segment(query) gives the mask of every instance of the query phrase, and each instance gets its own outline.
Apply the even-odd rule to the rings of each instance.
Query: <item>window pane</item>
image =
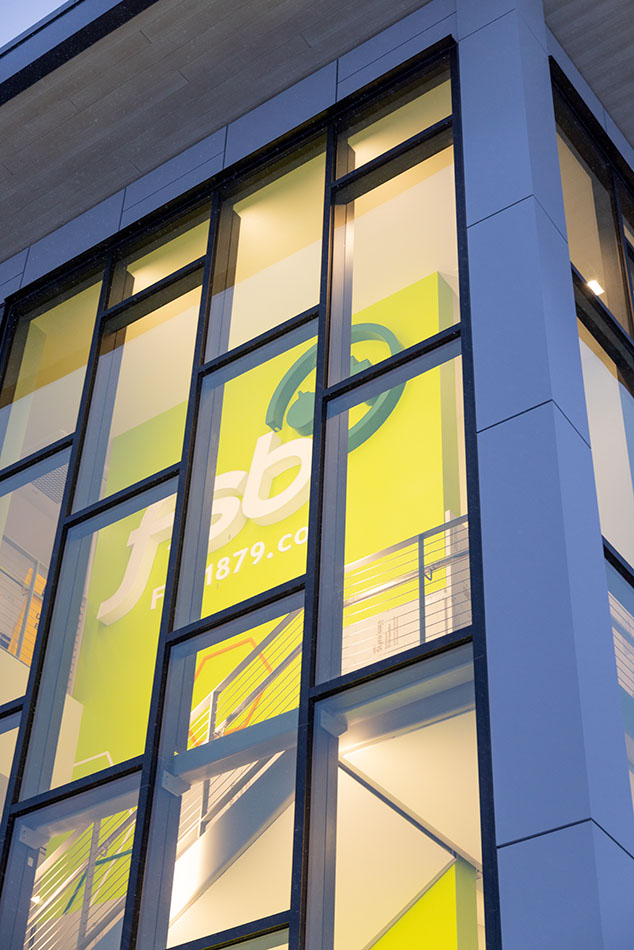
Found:
[[[359,950],[363,948],[441,947],[484,948],[484,933],[477,754],[474,691],[470,649],[465,647],[321,702],[316,708],[311,815],[308,949]]]
[[[20,718],[20,713],[8,717],[0,721],[0,815],[4,806],[8,782],[13,762],[14,753],[17,740]]]
[[[178,461],[181,453],[200,301],[200,286],[170,300],[159,299],[153,305],[148,303],[139,317],[134,312],[128,317],[134,322],[107,326],[102,342],[74,508],[79,509],[89,503],[126,487]]]
[[[17,822],[14,830],[0,916],[0,945],[7,950],[82,950],[89,948],[119,948],[135,825],[138,793],[138,778],[130,777],[114,785],[103,786],[93,792],[52,805],[28,815]]]
[[[621,575],[611,565],[606,563],[612,624],[618,680],[625,735],[627,760],[632,798],[634,804],[634,591]]]
[[[260,350],[227,371],[207,377],[203,387],[176,619],[179,626],[241,601],[305,572],[311,460],[316,346],[313,326],[306,326],[284,342]]]
[[[280,616],[280,606],[266,608],[266,622],[243,619],[230,630],[214,631],[172,650],[163,733],[160,772],[162,779],[156,795],[145,886],[146,897],[137,946],[149,950],[159,946],[174,946],[287,910],[290,904],[291,862],[293,836],[297,710],[299,695],[303,612],[300,597]],[[267,946],[278,947],[282,942],[278,934],[277,941]]]
[[[631,193],[623,188],[620,191],[620,196],[622,211],[622,221],[625,240],[625,250],[626,264],[628,268],[629,286],[632,301],[634,304],[634,199]]]
[[[75,428],[85,371],[99,299],[100,285],[94,279],[90,282],[30,313],[20,317],[12,347],[7,374],[0,398],[0,437],[2,444],[0,467],[6,466],[71,433]]]
[[[317,305],[319,301],[325,162],[322,144],[297,157],[293,164],[285,163],[282,171],[270,175],[265,183],[238,196],[223,206],[215,258],[209,335],[207,343],[207,359],[234,347]]]
[[[631,333],[617,248],[615,225],[610,195],[597,176],[560,129],[558,135],[559,155],[569,248],[572,263],[585,279],[588,286],[610,310],[627,332]]]
[[[363,165],[438,122],[452,113],[451,88],[448,68],[443,67],[423,83],[418,81],[395,100],[379,109],[374,108],[369,113],[364,115],[339,137],[337,160],[337,178]]]
[[[69,454],[65,451],[45,460],[0,484],[0,705],[24,694],[32,659],[68,466]]]
[[[171,482],[70,530],[65,546],[42,679],[37,700],[34,725],[23,789],[24,797],[75,780],[142,753],[144,748],[175,501],[175,482]]]
[[[448,633],[471,623],[469,552],[460,359],[451,359],[413,378],[390,374],[390,389],[383,377],[336,405],[327,424],[324,530],[322,553],[318,663],[318,680],[327,680]],[[406,370],[411,374],[422,368],[419,364]]]
[[[634,398],[630,387],[616,365],[584,326],[579,322],[580,348],[597,495],[602,533],[630,564],[634,564],[634,498],[633,475],[634,449]]]
[[[116,264],[109,302],[111,306],[130,296],[143,290],[203,256],[206,252],[209,229],[209,208],[205,207],[189,214],[178,222],[160,230],[149,240],[144,242],[132,252]]]
[[[229,946],[225,950],[288,950],[288,936],[286,931],[283,931],[250,940]]]
[[[375,363],[459,321],[459,297],[453,148],[447,148],[354,200],[337,207],[335,215],[333,287],[332,293],[333,331],[331,354],[331,379],[340,379],[365,367],[368,359]],[[362,360],[355,345],[363,341],[366,361]]]

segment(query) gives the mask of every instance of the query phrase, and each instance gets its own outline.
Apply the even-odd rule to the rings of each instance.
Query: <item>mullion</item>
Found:
[[[222,950],[222,948],[235,948],[239,950],[240,944],[247,940],[255,939],[275,933],[285,931],[289,925],[289,915],[284,912],[258,919],[224,931],[213,933],[207,936],[174,946],[171,950]]]
[[[302,949],[305,944],[305,928],[308,879],[308,848],[312,763],[312,720],[309,700],[317,647],[319,574],[321,555],[321,525],[322,521],[326,419],[326,406],[323,396],[327,386],[328,374],[334,212],[333,185],[336,166],[337,134],[332,124],[328,129],[324,190],[321,270],[313,434],[305,599],[304,629],[300,675],[300,691],[298,719],[296,785],[295,794],[295,822],[293,846],[291,895],[291,918],[289,930],[289,946]]]
[[[72,447],[74,434],[72,434],[50,444],[26,457],[17,461],[0,472],[0,492],[2,489],[2,483],[10,478],[23,472],[58,453],[62,453],[66,449]]]
[[[628,257],[628,243],[625,236],[623,221],[623,216],[617,179],[614,170],[610,164],[610,193],[615,234],[617,246],[617,253],[625,299],[625,303],[629,326],[630,336],[634,336],[633,290]]]
[[[140,773],[142,765],[142,755],[138,756],[83,777],[65,785],[59,786],[17,803],[11,810],[12,821],[33,813],[47,806],[79,797],[93,790],[113,783],[120,779],[132,774]]]
[[[215,357],[201,366],[198,371],[201,377],[207,377],[215,371],[224,368],[228,365],[238,361],[257,350],[263,348],[315,319],[318,314],[318,307],[313,307],[293,317],[236,347]]]
[[[21,713],[24,705],[24,697],[19,697],[19,698],[0,705],[0,720],[2,720],[17,713]]]
[[[100,294],[78,414],[78,423],[73,437],[69,465],[51,557],[49,574],[42,604],[40,619],[24,701],[24,709],[5,800],[4,813],[0,830],[1,849],[0,854],[0,882],[4,879],[8,860],[11,836],[18,808],[24,807],[19,801],[20,788],[30,742],[39,686],[43,670],[54,602],[61,571],[62,554],[66,533],[64,521],[71,508],[74,477],[79,465],[82,439],[96,371],[100,338],[100,315],[104,310],[112,279],[113,270],[112,261],[108,260],[104,269]]]
[[[189,263],[146,288],[105,310],[100,317],[102,321],[112,325],[107,328],[109,333],[115,328],[122,328],[129,325],[152,311],[153,297],[163,291],[167,291],[180,282],[187,283],[187,278],[194,278],[199,270],[203,271],[206,258],[203,256]],[[141,312],[135,315],[130,319],[126,319],[126,312],[137,307]],[[179,289],[173,296],[175,297],[186,292]],[[198,286],[198,282],[194,281],[190,289]],[[143,309],[142,304],[149,304],[147,311]],[[117,322],[117,317],[121,317],[121,322]]]
[[[202,284],[198,324],[190,386],[172,534],[149,714],[138,806],[122,929],[121,950],[132,950],[136,940],[136,932],[140,914],[147,853],[159,757],[159,749],[170,653],[167,635],[172,626],[178,591],[178,576],[184,538],[187,513],[188,487],[192,472],[196,432],[196,421],[200,397],[201,381],[198,369],[203,364],[209,315],[214,252],[220,212],[219,196],[217,192],[213,198]]]
[[[622,253],[623,266],[625,271],[625,279],[631,324],[634,329],[634,248],[625,234],[623,204],[621,197],[621,190],[622,186],[616,173],[612,169],[612,178],[614,189],[617,216],[618,238],[618,243]]]
[[[273,588],[268,589],[236,604],[228,606],[222,610],[167,633],[165,637],[166,643],[170,648],[203,634],[231,623],[246,614],[254,613],[265,607],[286,599],[294,594],[305,591],[306,575],[300,575]]]
[[[453,141],[453,119],[451,115],[418,133],[374,159],[343,176],[332,185],[335,204],[345,204],[357,199],[444,149],[450,147]]]
[[[121,505],[173,478],[177,478],[180,471],[180,464],[178,462],[142,480],[122,489],[117,492],[96,501],[75,512],[71,512],[63,521],[64,528],[68,530]]]
[[[324,401],[329,403],[343,395],[350,393],[398,368],[402,367],[442,348],[461,337],[461,324],[456,324],[424,340],[418,342],[394,355],[326,388],[323,395]]]
[[[480,824],[482,851],[485,925],[487,948],[497,950],[503,945],[499,910],[500,902],[494,799],[492,749],[487,658],[482,532],[479,491],[478,436],[476,412],[473,329],[471,308],[465,175],[465,159],[462,132],[462,95],[458,49],[451,50],[452,111],[455,117],[454,136],[454,172],[456,205],[461,329],[461,354],[469,549],[470,590],[476,723]]]
[[[424,662],[432,657],[452,650],[473,642],[473,624],[469,625],[437,638],[426,641],[398,654],[386,657],[367,666],[356,669],[314,686],[310,689],[310,702],[313,704],[330,697],[347,691],[400,669]]]
[[[573,265],[571,265],[573,284],[576,300],[578,317],[591,334],[595,337],[611,359],[616,363],[634,392],[634,342],[616,319],[594,293],[587,288],[586,282]],[[578,302],[581,297],[582,303]]]

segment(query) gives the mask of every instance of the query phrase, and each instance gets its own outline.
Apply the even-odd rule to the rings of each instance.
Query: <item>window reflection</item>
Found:
[[[175,272],[186,265],[202,257],[206,252],[209,228],[209,208],[205,207],[189,214],[178,221],[158,231],[151,239],[144,242],[137,248],[118,262],[115,268],[109,302],[111,306],[143,290]]]
[[[142,753],[144,748],[175,503],[175,483],[171,482],[71,529],[66,540],[42,679],[37,698],[34,729],[23,788],[24,797],[86,776]]]
[[[613,634],[619,689],[621,701],[631,793],[634,805],[634,591],[624,579],[610,564],[606,564]]]
[[[460,360],[450,360],[387,389],[382,378],[339,404],[328,421],[324,524],[320,594],[320,643],[318,653],[318,677],[321,681],[393,655],[471,623],[469,550],[464,461],[464,446]]]
[[[106,325],[102,341],[74,505],[77,509],[126,487],[178,461],[181,453],[201,292],[198,286],[181,294],[177,288],[147,303],[140,314],[128,312],[126,325],[117,320]]]
[[[616,241],[616,230],[610,194],[597,175],[560,128],[558,132],[559,155],[570,257],[573,264],[586,281],[589,288],[608,308],[629,334],[631,329]]]
[[[333,281],[333,334],[331,350],[331,377],[336,380],[365,367],[368,359],[375,363],[459,321],[459,295],[453,148],[447,148],[353,200],[337,207],[335,214]],[[361,361],[354,343],[363,339],[366,362]]]
[[[579,322],[580,349],[600,519],[602,533],[628,562],[634,564],[634,398],[631,387],[619,369],[588,330]]]
[[[268,608],[266,621],[250,626],[247,617],[233,625],[235,630],[210,632],[172,650],[161,754],[161,787],[157,789],[145,887],[146,901],[140,928],[138,948],[171,947],[289,909],[294,807],[296,739],[303,619],[301,598],[280,615],[280,606]],[[282,943],[278,934],[277,941],[262,946],[278,947]]]
[[[17,822],[13,834],[9,862],[9,873],[0,910],[0,943],[5,950],[58,950],[84,950],[88,947],[117,948],[120,942],[136,818],[139,779],[132,777],[115,784],[99,788],[76,799],[72,798],[31,813]]]
[[[25,693],[39,625],[44,594],[48,577],[51,556],[68,468],[69,452],[63,452],[43,461],[0,484],[0,704],[19,697]]]
[[[317,348],[312,323],[275,344],[205,379],[201,401],[176,617],[179,626],[239,602],[304,573],[308,532],[308,503],[312,457],[312,430]]]
[[[100,284],[93,279],[81,287],[20,318],[11,350],[7,375],[0,396],[0,438],[2,445],[0,456],[0,469],[72,433],[75,427],[89,350],[99,301]]]
[[[339,137],[337,152],[337,178],[358,168],[450,115],[452,111],[451,88],[448,68],[443,67],[423,82],[418,81],[397,98],[381,107],[374,106],[370,112],[352,124]]]
[[[207,359],[234,347],[317,305],[319,301],[323,215],[325,158],[321,143],[268,175],[264,183],[241,194],[223,207],[215,257],[210,324],[207,345]]]
[[[358,950],[368,947],[401,947],[422,945],[484,948],[484,933],[477,754],[473,680],[469,648],[443,656],[324,701],[317,706],[315,720],[313,794],[307,946],[311,949]]]

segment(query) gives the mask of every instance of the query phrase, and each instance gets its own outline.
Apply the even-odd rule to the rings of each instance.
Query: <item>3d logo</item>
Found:
[[[249,471],[237,470],[216,475],[209,539],[209,552],[215,551],[237,536],[248,520],[264,526],[282,521],[300,509],[308,499],[310,486],[314,393],[301,391],[300,386],[316,367],[317,344],[300,356],[275,388],[264,419],[270,431],[256,439]],[[148,506],[138,527],[131,532],[127,544],[131,551],[123,579],[117,591],[98,608],[97,619],[107,625],[117,622],[133,608],[145,590],[159,545],[171,536],[176,497],[172,496]],[[348,443],[349,451],[358,448],[383,425],[399,401],[405,384],[401,383],[367,400],[368,410],[349,430]],[[391,330],[379,324],[362,323],[351,328],[351,344],[376,340],[388,344],[391,356],[401,351],[402,346]],[[290,484],[272,497],[271,490],[275,477],[294,468],[297,472]],[[300,437],[283,443],[278,433],[285,421]],[[351,371],[356,373],[370,367],[370,360],[358,361],[351,355]]]

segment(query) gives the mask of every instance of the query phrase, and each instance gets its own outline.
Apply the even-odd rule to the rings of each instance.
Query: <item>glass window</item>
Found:
[[[469,554],[460,358],[449,359],[458,349],[453,346],[431,356],[431,362],[419,362],[380,378],[344,396],[331,405],[327,424],[318,660],[318,680],[327,680],[448,633],[471,623]]]
[[[23,797],[70,782],[142,753],[144,749],[175,502],[176,483],[172,481],[69,530],[66,540],[48,641],[43,675],[38,694],[24,785]]]
[[[138,777],[131,776],[115,784],[103,786],[81,796],[71,798],[26,815],[17,821],[13,832],[6,883],[0,914],[0,945],[6,950],[83,950],[90,947],[105,950],[119,947],[135,826],[138,794]]]
[[[484,948],[481,846],[474,690],[470,648],[459,649],[325,700],[316,706],[315,721],[310,842],[308,930],[308,949],[359,950],[363,948],[444,947]]]
[[[579,322],[580,349],[599,510],[602,533],[630,564],[634,564],[634,398],[632,385],[588,330]]]
[[[157,789],[144,891],[146,895],[137,947],[175,946],[289,909],[293,834],[297,714],[299,695],[303,614],[301,597],[269,607],[226,628],[206,634],[172,649],[161,748],[160,785]]]
[[[625,735],[627,759],[631,792],[634,804],[634,590],[614,567],[606,563],[612,624],[618,680]]]
[[[19,318],[10,356],[5,381],[0,394],[0,469],[72,433],[75,427],[90,345],[99,301],[100,283],[93,277],[84,284]]]
[[[358,168],[448,116],[452,114],[451,87],[448,68],[444,65],[422,83],[418,81],[402,92],[395,101],[388,101],[383,107],[373,108],[359,117],[339,137],[337,153],[337,178]]]
[[[179,461],[181,453],[200,301],[200,275],[194,288],[184,292],[176,289],[145,302],[143,307],[107,323],[102,340],[96,378],[74,505],[76,510],[98,499],[111,494]]]
[[[450,146],[352,200],[347,201],[345,191],[338,197],[345,200],[335,210],[332,310],[333,326],[330,375],[333,381],[343,378],[391,355],[459,321],[459,292],[453,150]]]
[[[268,174],[264,179],[234,197],[223,206],[215,256],[210,322],[207,346],[207,360],[234,347],[317,305],[319,301],[325,162],[323,143],[319,142]]]
[[[590,290],[597,295],[629,334],[631,329],[617,247],[615,222],[610,194],[597,173],[585,160],[563,131],[559,128],[558,135],[559,155],[570,257],[573,264],[585,280]]]
[[[625,250],[626,264],[628,268],[629,284],[630,293],[634,304],[634,198],[630,192],[622,188],[620,192],[621,204],[623,213],[622,218],[623,229],[625,240]]]
[[[12,767],[20,720],[20,714],[17,713],[0,720],[0,816],[4,806],[9,778]]]
[[[305,572],[311,462],[315,367],[317,347],[312,323],[204,380],[200,411],[176,617],[178,627],[255,595]]]
[[[64,451],[42,461],[0,483],[0,705],[24,694],[34,649],[68,466],[70,451]]]
[[[209,208],[205,207],[191,213],[178,221],[158,231],[154,235],[121,259],[115,267],[109,301],[111,306],[143,290],[175,272],[186,265],[201,258],[206,252],[209,230]]]

